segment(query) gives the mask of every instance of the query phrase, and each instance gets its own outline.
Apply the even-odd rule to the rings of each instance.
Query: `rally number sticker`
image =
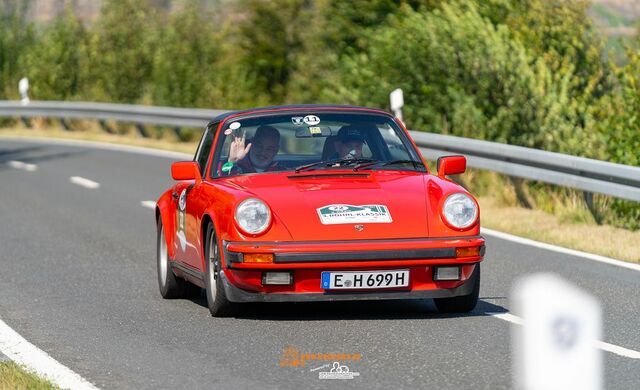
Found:
[[[325,206],[317,209],[321,223],[326,225],[335,224],[364,223],[392,223],[392,218],[388,209],[385,205],[359,205],[335,204]]]

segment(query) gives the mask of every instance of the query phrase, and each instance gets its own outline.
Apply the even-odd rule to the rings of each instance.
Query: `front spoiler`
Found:
[[[355,292],[335,292],[313,293],[270,293],[250,292],[237,287],[231,284],[225,275],[224,271],[219,274],[220,277],[218,282],[222,282],[227,299],[232,302],[317,302],[340,301],[375,300],[431,299],[434,298],[447,298],[471,294],[478,278],[479,267],[475,267],[472,275],[465,283],[455,288],[447,289],[420,290],[414,291],[395,291]]]
[[[224,256],[224,264],[230,268],[237,269],[302,269],[334,267],[344,268],[355,267],[399,266],[471,263],[482,261],[485,251],[485,239],[480,236],[462,236],[456,237],[380,240],[313,241],[307,242],[235,242],[223,241],[222,249]],[[244,263],[243,256],[251,253],[265,253],[273,255],[273,263]],[[479,256],[465,257],[456,257],[456,247],[480,247]]]

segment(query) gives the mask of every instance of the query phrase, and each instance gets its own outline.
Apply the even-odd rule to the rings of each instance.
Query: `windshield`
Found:
[[[296,172],[323,169],[386,170],[412,170],[425,171],[424,165],[406,136],[392,119],[383,115],[369,114],[321,113],[314,114],[304,113],[289,113],[285,115],[268,115],[228,121],[220,133],[220,139],[211,169],[211,176],[216,177],[255,173],[282,171],[291,171]]]

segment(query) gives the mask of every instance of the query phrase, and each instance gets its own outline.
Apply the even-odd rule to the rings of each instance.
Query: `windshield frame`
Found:
[[[206,173],[206,178],[211,180],[224,179],[231,177],[244,176],[245,174],[226,176],[213,176],[215,164],[222,153],[225,142],[224,130],[228,123],[238,121],[263,117],[290,115],[302,116],[319,113],[371,116],[377,116],[385,118],[389,124],[390,123],[401,142],[411,157],[417,161],[423,164],[422,168],[415,167],[411,170],[403,169],[378,169],[388,171],[393,170],[429,173],[429,168],[405,128],[398,123],[396,118],[388,113],[379,111],[371,111],[364,109],[333,109],[308,107],[308,108],[285,109],[265,111],[241,113],[237,115],[230,115],[219,122],[215,138],[215,146],[212,151],[209,166]],[[296,174],[295,169],[283,171],[251,173],[252,175],[257,174],[264,174],[283,173]],[[337,170],[334,168],[326,168],[326,170]],[[351,170],[351,168],[338,169],[341,170]]]

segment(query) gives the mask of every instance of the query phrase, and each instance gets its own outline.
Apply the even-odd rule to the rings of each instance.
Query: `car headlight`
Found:
[[[269,227],[271,220],[271,213],[269,207],[261,200],[254,198],[250,198],[241,202],[237,207],[235,213],[235,219],[241,229],[247,233],[252,234],[259,234],[264,232]]]
[[[442,213],[447,222],[453,227],[460,229],[466,228],[472,225],[476,221],[478,214],[478,208],[476,202],[469,196],[463,193],[455,193],[448,196],[443,205]]]

